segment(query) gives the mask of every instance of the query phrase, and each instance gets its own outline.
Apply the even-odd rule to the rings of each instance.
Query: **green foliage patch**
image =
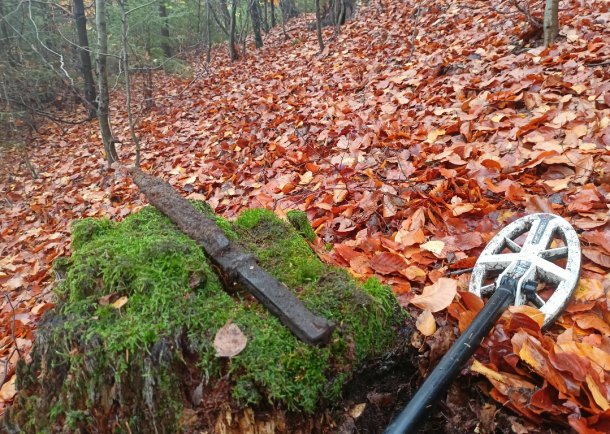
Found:
[[[131,425],[169,432],[180,431],[179,417],[182,409],[191,405],[187,390],[199,381],[204,384],[204,401],[223,384],[227,384],[230,397],[241,406],[269,403],[297,411],[313,412],[323,400],[336,398],[356,367],[367,358],[383,353],[392,344],[400,314],[391,291],[374,279],[359,285],[346,271],[323,264],[295,229],[266,209],[244,211],[234,223],[217,217],[219,225],[228,235],[257,256],[262,266],[299,295],[310,309],[332,320],[338,326],[327,347],[313,347],[300,341],[259,303],[246,294],[226,292],[201,249],[153,207],[147,207],[118,224],[107,220],[87,219],[75,222],[72,229],[72,257],[57,264],[66,275],[56,288],[59,300],[55,315],[42,326],[33,354],[33,364],[19,368],[19,384],[29,395],[18,399],[10,417],[14,425],[27,432],[48,432],[52,423],[85,429],[103,420],[109,430],[121,432],[126,426],[113,420],[118,414]],[[230,320],[238,325],[249,339],[245,350],[230,360],[216,357],[213,342],[216,332]],[[305,214],[296,217],[300,233],[313,234],[304,225]],[[207,205],[196,203],[197,209],[213,216]],[[121,308],[117,303],[123,296],[128,299]]]

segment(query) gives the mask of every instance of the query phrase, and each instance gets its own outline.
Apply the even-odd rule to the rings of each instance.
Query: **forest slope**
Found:
[[[500,326],[478,357],[496,376],[480,368],[493,381],[495,398],[535,421],[551,419],[585,433],[589,424],[606,433],[610,418],[610,308],[607,294],[610,263],[610,236],[608,206],[610,195],[610,13],[607,1],[562,2],[560,39],[550,50],[540,47],[526,20],[511,1],[415,2],[388,1],[383,12],[374,4],[364,8],[319,55],[314,32],[308,32],[306,17],[287,23],[288,40],[278,28],[269,34],[261,51],[251,51],[231,65],[220,46],[210,67],[195,61],[193,80],[157,74],[155,107],[141,112],[137,129],[143,148],[142,168],[169,181],[187,197],[206,200],[227,218],[248,207],[266,207],[282,213],[295,208],[306,210],[321,240],[317,251],[324,259],[350,268],[358,276],[380,275],[415,315],[421,312],[408,301],[451,269],[468,268],[487,241],[506,223],[526,212],[554,212],[567,218],[579,231],[584,249],[582,279],[575,301],[554,328],[542,334],[537,326]],[[52,305],[52,260],[69,252],[69,221],[80,217],[103,216],[120,219],[144,205],[124,166],[134,160],[122,95],[114,94],[112,115],[122,163],[106,171],[98,129],[94,124],[69,127],[47,124],[29,146],[32,162],[41,176],[34,180],[18,163],[19,155],[6,151],[1,160],[0,282],[5,290],[0,312],[0,354],[9,372],[0,392],[0,407],[10,401],[14,393],[14,364],[18,357],[27,357],[40,315]],[[463,329],[474,309],[462,299],[448,309]],[[443,336],[437,332],[420,345],[423,353]],[[467,288],[468,274],[457,278],[459,291]],[[440,326],[447,322],[444,310],[435,319]],[[326,254],[323,243],[333,243],[333,252]]]

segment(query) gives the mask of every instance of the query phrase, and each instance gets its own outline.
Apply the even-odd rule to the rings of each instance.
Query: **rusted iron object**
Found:
[[[226,285],[242,287],[251,293],[301,340],[310,344],[323,345],[328,342],[335,326],[325,318],[315,314],[306,308],[299,298],[284,285],[260,267],[252,255],[244,251],[229,240],[215,222],[198,211],[168,183],[156,177],[145,173],[139,169],[133,167],[131,174],[134,181],[152,205],[169,217],[182,231],[201,246],[211,261],[217,266]]]

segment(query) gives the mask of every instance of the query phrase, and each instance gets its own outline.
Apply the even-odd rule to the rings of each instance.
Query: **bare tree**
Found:
[[[321,27],[322,29],[321,23],[320,2],[320,0],[315,0],[316,25],[317,36],[319,47],[321,53],[324,49],[324,43],[323,41]]]
[[[237,47],[236,38],[236,18],[237,4],[237,0],[232,0],[231,13],[230,18],[229,41],[229,49],[231,62],[237,60],[239,56]]]
[[[161,30],[160,31],[162,39],[161,40],[161,47],[166,58],[172,57],[172,52],[169,39],[170,39],[170,35],[168,17],[167,8],[165,2],[162,0],[159,4],[159,15],[162,20]]]
[[[261,34],[261,12],[260,7],[259,0],[250,0],[250,13],[252,22],[256,48],[260,48],[263,46],[263,42]]]
[[[90,119],[96,118],[96,97],[95,84],[93,76],[88,37],[86,26],[86,20],[83,0],[73,0],[74,10],[74,17],[78,38],[78,48],[81,64],[80,66],[84,82],[84,97],[88,105],[89,115]]]
[[[96,26],[98,34],[98,56],[97,60],[98,68],[98,75],[99,97],[97,113],[105,152],[108,165],[109,168],[113,162],[118,160],[118,155],[115,146],[115,141],[111,129],[109,115],[109,98],[108,75],[107,61],[108,57],[108,37],[106,19],[106,4],[105,0],[96,0]]]
[[[559,29],[558,6],[559,0],[546,0],[545,4],[544,19],[543,30],[544,28],[544,45],[547,47],[551,45],[554,41],[558,34]]]
[[[131,88],[129,64],[128,24],[127,17],[130,11],[126,11],[125,8],[126,0],[118,0],[121,13],[121,24],[122,46],[122,54],[121,58],[123,65],[125,79],[126,93],[126,105],[130,134],[135,146],[135,167],[140,167],[140,143],[135,131],[133,116],[131,108],[131,101],[132,97]]]

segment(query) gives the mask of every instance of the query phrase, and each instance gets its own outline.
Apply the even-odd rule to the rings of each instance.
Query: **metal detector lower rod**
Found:
[[[508,284],[499,286],[489,299],[487,303],[464,332],[444,356],[405,408],[386,430],[385,434],[414,434],[433,404],[435,403],[464,364],[472,355],[489,332],[497,320],[510,304],[514,301],[515,295],[514,285]]]

